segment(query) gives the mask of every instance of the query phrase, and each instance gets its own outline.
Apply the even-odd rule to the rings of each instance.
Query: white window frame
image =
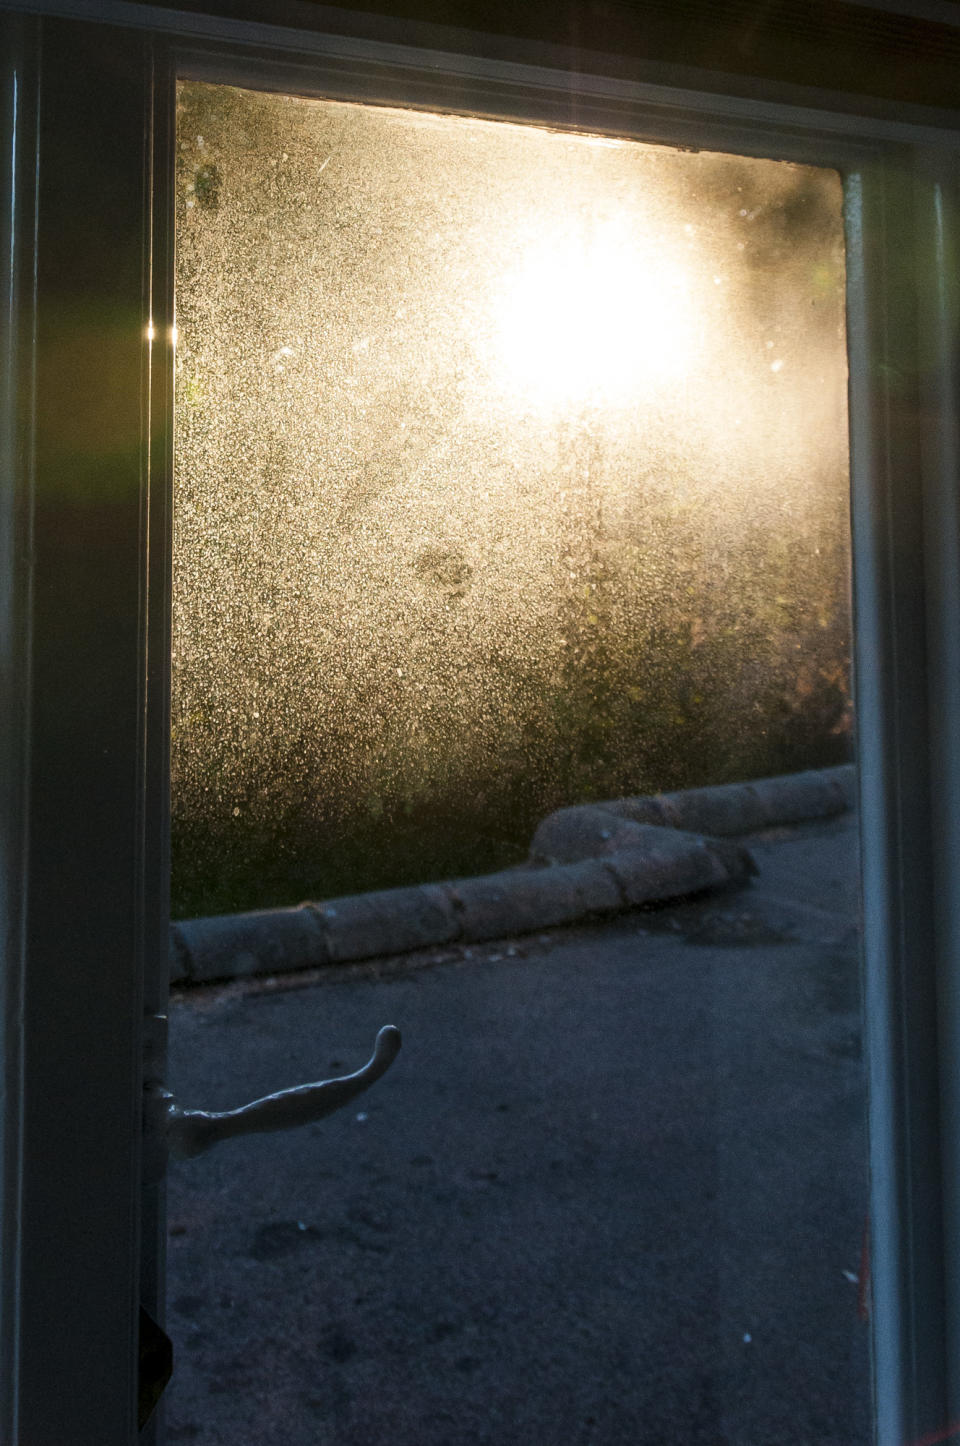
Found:
[[[162,1315],[162,1193],[142,1201],[134,1185],[140,1161],[135,1126],[144,1015],[163,1010],[165,990],[165,752],[167,744],[171,370],[166,338],[172,326],[172,97],[177,76],[325,97],[426,107],[837,167],[845,173],[857,739],[859,764],[872,1267],[871,1301],[876,1439],[880,1446],[906,1446],[960,1421],[960,448],[957,409],[960,115],[922,124],[847,97],[762,99],[673,86],[565,70],[551,49],[525,46],[523,62],[379,41],[369,15],[354,36],[219,20],[114,1],[7,0],[3,67],[0,176],[3,330],[0,334],[0,731],[0,919],[5,954],[0,996],[0,1438],[14,1446],[51,1438],[39,1383],[46,1373],[75,1402],[71,1442],[132,1446],[134,1313],[138,1289]],[[157,337],[144,383],[144,429],[136,487],[139,536],[138,676],[128,684],[118,655],[118,684],[141,699],[141,723],[126,735],[130,753],[129,817],[140,811],[139,861],[128,882],[131,921],[121,942],[139,976],[112,1005],[94,988],[102,1018],[84,1020],[93,1044],[105,1022],[119,1039],[114,1070],[76,1078],[71,1108],[81,1134],[105,1112],[128,1122],[109,1165],[95,1150],[71,1159],[69,1179],[35,1166],[45,1104],[29,1061],[52,1058],[70,1022],[39,1007],[32,982],[50,969],[51,938],[37,942],[32,871],[55,865],[50,825],[36,814],[37,779],[48,763],[40,721],[59,704],[44,664],[35,600],[54,561],[33,555],[34,454],[43,441],[35,378],[35,329],[46,302],[36,292],[29,210],[44,186],[44,157],[35,136],[58,16],[98,24],[106,52],[122,38],[131,63],[143,63],[144,182],[151,202],[140,330],[151,320]],[[127,1275],[87,1302],[90,1330],[114,1365],[118,1405],[111,1412],[94,1400],[66,1335],[38,1319],[32,1302],[50,1298],[50,1266],[24,1226],[27,1185],[98,1200],[127,1169],[132,1222],[121,1242]],[[95,1267],[107,1241],[71,1242],[63,1258],[65,1296]],[[96,969],[97,898],[81,923],[87,969]],[[91,824],[89,848],[117,851]],[[117,1079],[135,1093],[117,1109]]]

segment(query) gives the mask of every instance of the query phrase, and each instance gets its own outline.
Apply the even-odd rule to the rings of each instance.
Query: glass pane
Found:
[[[458,117],[187,84],[179,90],[173,714],[173,915],[186,919],[524,868],[536,826],[558,808],[844,764],[851,758],[847,383],[841,178],[832,170]],[[186,1104],[216,1108],[361,1064],[377,1027],[392,1018],[406,1034],[401,1060],[363,1103],[298,1135],[235,1141],[171,1172],[171,1440],[447,1446],[451,1443],[868,1446],[868,1403],[855,835],[851,812],[747,836],[759,873],[749,889],[682,900],[472,945],[465,938],[361,967],[183,989],[174,997],[170,1082]]]
[[[526,127],[189,85],[180,92],[173,784],[174,916],[279,904],[509,866],[523,860],[536,822],[562,804],[763,775],[847,758],[849,750],[848,499],[841,180],[833,171],[547,132]]]

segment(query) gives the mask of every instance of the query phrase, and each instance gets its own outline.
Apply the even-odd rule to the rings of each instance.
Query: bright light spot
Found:
[[[580,146],[589,146],[601,148],[620,148],[624,146],[625,142],[617,138],[612,137],[579,135],[576,143]]]
[[[688,273],[662,254],[664,248],[645,245],[620,227],[597,227],[587,238],[560,237],[529,248],[518,266],[505,278],[494,308],[493,364],[502,382],[522,401],[548,407],[575,404],[624,405],[681,378],[694,360],[694,319]]]
[[[152,322],[147,325],[146,334],[147,340],[152,343],[155,338],[155,328]]]
[[[776,359],[770,365],[770,370],[775,373],[781,371],[785,363],[780,359]]]
[[[178,341],[178,328],[174,325],[171,329],[170,333],[171,343],[175,348]]]

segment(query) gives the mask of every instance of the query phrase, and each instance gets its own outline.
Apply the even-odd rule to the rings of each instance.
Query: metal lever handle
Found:
[[[195,1157],[221,1140],[241,1134],[282,1130],[322,1119],[348,1104],[386,1072],[400,1049],[401,1033],[394,1025],[387,1025],[378,1032],[372,1057],[364,1067],[350,1075],[291,1088],[263,1097],[237,1109],[217,1113],[198,1110],[183,1110],[168,1094],[165,1126],[166,1144],[170,1153],[181,1158]]]

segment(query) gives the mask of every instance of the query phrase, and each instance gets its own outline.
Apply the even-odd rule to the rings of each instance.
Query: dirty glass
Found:
[[[486,871],[523,860],[536,822],[559,805],[775,773],[848,759],[850,734],[846,384],[841,179],[831,170],[450,116],[311,100],[192,83],[180,85],[177,175],[177,313],[172,798],[175,916],[207,914]]]

